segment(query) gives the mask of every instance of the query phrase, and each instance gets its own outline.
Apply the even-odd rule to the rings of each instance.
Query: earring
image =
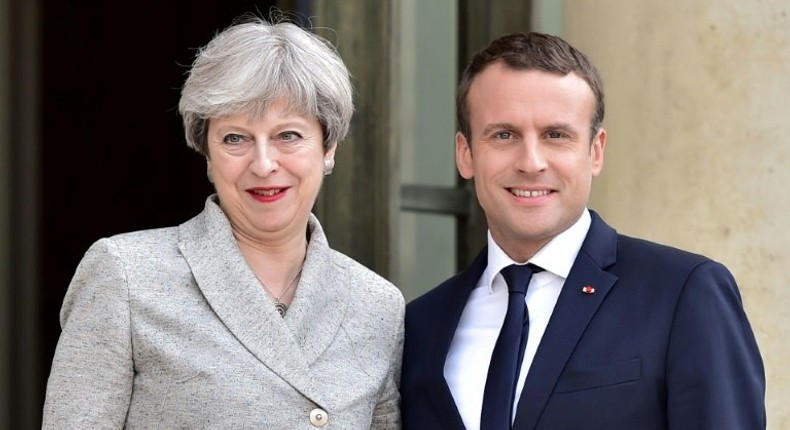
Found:
[[[207,176],[209,182],[213,184],[214,182],[213,176],[210,168],[207,168],[206,172]]]
[[[324,176],[332,174],[335,163],[334,159],[324,159]]]

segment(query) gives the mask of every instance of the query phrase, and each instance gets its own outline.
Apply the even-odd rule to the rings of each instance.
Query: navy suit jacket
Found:
[[[764,367],[735,282],[727,268],[708,258],[661,245],[620,235],[591,210],[592,225],[566,281],[526,379],[516,415],[513,429],[598,429],[617,430],[686,429],[692,430],[761,429],[766,428]],[[468,268],[407,305],[401,390],[404,430],[464,429],[464,425],[443,374],[445,360],[457,325],[468,298],[487,265],[487,253],[484,249]],[[586,285],[595,288],[593,295],[581,292]]]

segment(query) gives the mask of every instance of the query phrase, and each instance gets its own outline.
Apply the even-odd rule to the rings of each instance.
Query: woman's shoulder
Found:
[[[330,255],[332,263],[342,268],[347,272],[347,276],[358,278],[386,286],[390,286],[394,287],[388,280],[371,269],[349,256],[339,251],[329,248],[328,251]]]
[[[92,244],[89,251],[109,252],[117,254],[136,255],[152,257],[169,253],[177,249],[178,239],[178,231],[176,227],[164,227],[166,228],[147,229],[121,233],[99,239]]]
[[[332,263],[343,269],[344,284],[351,288],[356,289],[355,294],[368,294],[380,300],[386,298],[390,298],[396,301],[403,301],[403,296],[400,290],[393,284],[385,278],[356,260],[338,251],[329,248],[330,255]]]

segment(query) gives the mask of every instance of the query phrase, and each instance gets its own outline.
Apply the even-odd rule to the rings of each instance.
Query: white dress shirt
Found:
[[[499,247],[488,231],[488,257],[487,266],[467,302],[454,335],[444,367],[444,375],[466,428],[470,430],[479,430],[483,397],[490,359],[507,310],[508,288],[500,272],[507,265],[533,263],[546,270],[532,276],[526,295],[526,302],[529,313],[529,332],[522,365],[517,383],[513,411],[513,419],[529,369],[553,311],[561,290],[590,227],[591,219],[588,211],[584,210],[579,220],[544,246],[527,262],[515,262]]]

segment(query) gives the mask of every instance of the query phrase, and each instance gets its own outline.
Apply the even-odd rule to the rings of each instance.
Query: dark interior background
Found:
[[[79,261],[91,243],[102,237],[126,231],[180,224],[198,213],[211,189],[206,179],[204,159],[186,146],[177,107],[181,86],[198,47],[207,43],[216,32],[229,25],[235,17],[251,11],[266,15],[277,2],[230,0],[209,2],[142,0],[131,2],[87,2],[43,0],[41,4],[41,74],[40,78],[41,134],[41,176],[40,262],[43,290],[40,296],[40,317],[39,392],[43,393],[54,350],[60,331],[58,315],[69,282]]]
[[[387,63],[397,48],[391,41],[398,3],[361,0],[222,0],[209,2],[144,0],[131,2],[56,0],[0,0],[0,48],[3,54],[0,77],[9,75],[8,85],[0,87],[2,102],[8,99],[8,130],[0,137],[8,141],[0,160],[8,160],[8,199],[8,241],[10,255],[0,279],[0,307],[0,339],[0,429],[39,429],[46,381],[59,334],[59,310],[71,277],[89,245],[100,238],[123,232],[181,224],[199,212],[212,189],[205,176],[205,161],[186,146],[177,107],[180,90],[196,51],[240,15],[251,12],[266,17],[274,6],[296,19],[312,17],[349,36],[339,48],[355,78],[357,113],[336,173],[326,181],[353,187],[354,194],[328,186],[315,206],[333,246],[385,276],[393,269],[392,220],[397,210],[416,210],[457,216],[459,268],[468,263],[485,243],[485,217],[476,203],[447,205],[445,196],[472,196],[471,185],[462,181],[447,189],[409,185],[418,205],[405,204],[404,189],[392,186],[397,173],[396,143],[388,128],[394,123],[387,94],[398,81]],[[459,68],[478,49],[500,34],[529,28],[531,5],[529,0],[458,0],[457,32]]]

